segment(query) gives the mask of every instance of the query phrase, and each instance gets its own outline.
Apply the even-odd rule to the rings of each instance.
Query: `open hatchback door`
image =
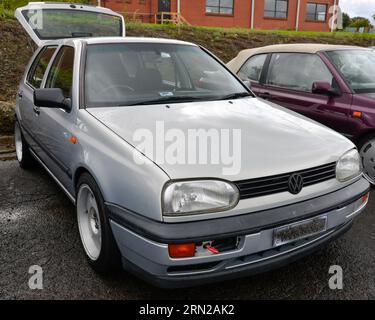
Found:
[[[79,4],[67,3],[35,2],[31,2],[26,6],[18,8],[15,13],[16,18],[38,46],[43,45],[46,41],[59,39],[74,38],[97,37],[121,37],[125,36],[125,24],[123,16],[109,9],[105,8]]]

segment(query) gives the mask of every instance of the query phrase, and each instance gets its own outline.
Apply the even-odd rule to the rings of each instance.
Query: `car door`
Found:
[[[267,63],[267,59],[270,54],[259,54],[251,57],[246,61],[240,69],[237,74],[243,82],[250,82],[251,89],[254,93],[254,94],[258,95],[262,93],[263,86],[261,82],[260,82],[263,71]]]
[[[49,64],[56,50],[57,46],[46,46],[38,50],[33,60],[24,80],[21,84],[19,89],[17,98],[19,107],[20,117],[19,121],[22,126],[26,140],[29,145],[35,152],[39,153],[39,146],[33,138],[38,131],[38,114],[33,102],[33,98],[34,90],[40,88],[46,71]]]
[[[36,138],[41,146],[41,152],[38,154],[42,160],[64,186],[69,186],[72,178],[72,156],[75,151],[76,138],[72,134],[75,123],[76,115],[76,108],[69,111],[57,108],[36,107],[38,111],[37,128]],[[44,81],[44,88],[61,88],[66,99],[73,100],[73,77],[75,58],[75,48],[65,45],[60,47],[48,71],[47,76]]]
[[[350,97],[345,93],[332,73],[319,55],[306,53],[273,53],[265,76],[261,90],[258,91],[258,96],[302,114],[327,126],[345,135],[349,135],[350,131],[348,127],[348,119],[350,115]],[[318,94],[312,93],[313,83],[318,81],[329,82],[338,94],[336,95]]]

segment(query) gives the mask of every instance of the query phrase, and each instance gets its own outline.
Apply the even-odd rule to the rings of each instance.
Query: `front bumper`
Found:
[[[363,211],[367,203],[362,198],[369,190],[369,184],[365,179],[361,179],[351,185],[328,195],[306,201],[270,210],[233,217],[196,222],[176,223],[163,223],[150,220],[124,209],[111,204],[106,204],[113,232],[123,258],[124,268],[139,275],[146,280],[160,287],[187,287],[209,282],[225,280],[266,271],[289,263],[313,251],[347,231],[351,227],[353,219]],[[315,235],[278,247],[273,246],[273,237],[275,228],[292,223],[319,216],[327,216],[327,227],[325,232]],[[174,259],[169,256],[168,243],[198,242],[214,240],[236,236],[239,241],[235,249],[216,254],[204,254],[189,258]]]

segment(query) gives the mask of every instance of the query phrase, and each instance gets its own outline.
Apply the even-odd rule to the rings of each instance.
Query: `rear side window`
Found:
[[[41,87],[42,81],[48,65],[56,49],[56,47],[45,47],[37,57],[34,62],[27,76],[27,83],[34,88],[37,89]]]
[[[62,47],[53,63],[48,76],[46,84],[46,88],[58,88],[62,89],[66,98],[71,98],[72,85],[73,79],[74,55],[74,49],[71,47],[66,46]]]
[[[260,54],[262,55],[257,55],[252,57],[248,59],[246,63],[243,65],[238,73],[238,76],[244,81],[249,80],[257,82],[259,82],[263,68],[265,62],[267,57],[267,54]]]
[[[319,56],[312,54],[281,53],[279,54],[273,54],[271,60],[267,80],[267,84],[270,85],[289,89],[299,91],[312,92],[312,86],[315,81],[322,81],[327,82],[335,86],[334,77]]]

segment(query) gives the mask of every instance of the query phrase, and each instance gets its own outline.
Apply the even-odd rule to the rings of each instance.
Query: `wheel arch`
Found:
[[[359,149],[362,143],[372,136],[375,137],[375,129],[373,129],[362,133],[362,134],[356,137],[353,141],[357,147]]]
[[[83,165],[79,165],[74,172],[73,177],[73,184],[75,195],[76,197],[77,193],[77,186],[79,179],[80,178],[82,174],[87,173],[93,178],[98,186],[101,193],[103,197],[104,197],[102,189],[100,183],[97,178],[90,169]]]

